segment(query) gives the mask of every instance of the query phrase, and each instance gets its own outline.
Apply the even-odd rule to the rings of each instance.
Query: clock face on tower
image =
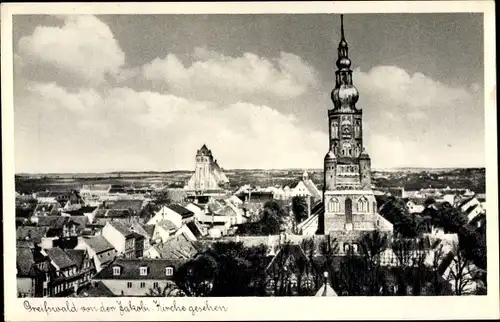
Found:
[[[341,130],[342,132],[342,138],[348,139],[351,138],[352,134],[352,130],[350,124],[347,124],[343,125]]]

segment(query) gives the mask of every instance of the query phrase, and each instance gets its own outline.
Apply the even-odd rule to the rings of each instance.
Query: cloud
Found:
[[[360,93],[359,107],[363,109],[365,126],[365,143],[369,149],[374,163],[381,167],[404,166],[435,166],[440,163],[444,166],[451,166],[455,164],[473,166],[484,164],[484,111],[481,86],[477,84],[461,87],[444,84],[420,73],[410,74],[405,70],[394,66],[375,66],[367,72],[355,70],[353,80]],[[463,151],[461,155],[456,151]]]
[[[125,62],[125,56],[109,27],[93,15],[70,15],[59,18],[64,19],[62,27],[37,26],[32,35],[22,37],[18,42],[17,63],[24,69],[28,68],[27,74],[35,72],[41,73],[40,77],[52,78],[59,73],[67,73],[84,81],[96,84],[104,81],[106,77],[120,74]],[[42,67],[53,71],[51,76],[48,72],[39,71]],[[54,79],[44,79],[49,81]]]
[[[185,66],[179,58],[173,54],[167,54],[165,58],[157,58],[144,66],[142,70],[144,78],[158,84],[164,84],[168,86],[169,90],[187,96],[193,96],[212,99],[219,95],[269,95],[286,99],[297,97],[306,92],[308,88],[314,87],[317,83],[317,74],[313,67],[308,64],[301,58],[293,54],[281,52],[279,57],[272,59],[266,59],[251,53],[245,53],[239,57],[230,57],[202,48],[195,48],[192,55],[193,61],[190,65]]]
[[[37,110],[44,115],[44,120],[55,119],[59,127],[48,121],[40,123],[39,117],[23,117],[24,121],[32,124],[29,133],[16,133],[18,149],[19,171],[31,171],[40,167],[48,171],[59,171],[60,164],[72,164],[77,168],[82,167],[89,171],[106,171],[112,169],[147,170],[193,169],[195,151],[204,143],[210,147],[222,166],[227,168],[242,167],[273,168],[296,167],[320,167],[327,147],[327,134],[298,126],[295,116],[283,114],[270,107],[242,102],[226,105],[201,101],[148,91],[138,91],[128,88],[115,88],[106,93],[95,96],[96,92],[84,91],[71,92],[52,83],[31,85],[30,97],[24,102],[25,108],[16,109],[16,117],[22,117],[24,112]],[[32,157],[28,159],[23,155],[35,141],[41,153],[29,153]],[[36,123],[40,131],[52,133],[47,141],[33,129]],[[74,158],[89,160],[74,162]],[[53,163],[56,152],[58,163]],[[138,161],[138,154],[144,163]],[[63,119],[69,123],[64,126]]]

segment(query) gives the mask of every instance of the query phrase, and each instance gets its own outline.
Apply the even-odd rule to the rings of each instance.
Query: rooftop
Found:
[[[150,259],[145,258],[141,259],[116,259],[96,275],[94,279],[99,280],[114,279],[137,280],[170,280],[173,276],[166,275],[166,268],[170,267],[174,269],[174,272],[182,265],[183,261],[167,259]],[[113,268],[118,266],[120,269],[120,275],[114,275]],[[142,267],[147,267],[147,275],[141,275],[140,268]]]
[[[60,269],[64,269],[73,266],[77,266],[77,264],[65,251],[60,248],[56,247],[52,247],[54,248],[46,249],[45,251],[52,262]]]
[[[106,251],[114,249],[114,248],[108,241],[104,236],[93,236],[95,237],[88,238],[84,238],[84,242],[98,254]]]
[[[167,206],[169,209],[179,214],[180,214],[183,219],[188,218],[194,216],[194,213],[191,211],[179,205],[175,204],[172,204]]]

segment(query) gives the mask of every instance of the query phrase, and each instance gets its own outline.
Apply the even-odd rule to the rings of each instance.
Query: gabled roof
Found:
[[[82,186],[82,190],[97,191],[109,191],[111,187],[111,185],[109,184],[92,184],[90,185],[84,185]]]
[[[116,279],[123,280],[170,280],[174,277],[166,275],[166,268],[171,267],[176,271],[184,261],[168,259],[150,259],[146,258],[140,259],[125,259],[121,258],[115,260],[99,272],[94,278],[96,280],[112,280]],[[147,267],[148,271],[147,275],[143,276],[140,273],[140,267]],[[113,275],[113,267],[118,267],[120,267],[121,271],[119,275]]]
[[[144,201],[143,200],[133,199],[118,199],[120,200],[110,201],[106,203],[106,208],[108,209],[125,210],[131,210],[137,212],[141,210]]]
[[[30,240],[36,243],[40,243],[43,236],[44,238],[49,228],[47,227],[25,226],[21,226],[17,228],[16,233],[16,237],[19,241],[20,239],[25,240]]]
[[[169,238],[165,243],[154,246],[158,253],[160,254],[161,258],[168,259],[188,259],[195,255],[198,250],[194,245],[184,234],[180,234],[180,235]]]
[[[197,239],[201,238],[203,235],[202,229],[201,228],[197,223],[196,221],[189,221],[191,222],[187,222],[186,224],[189,229]]]
[[[305,185],[312,197],[317,198],[321,198],[321,194],[314,183],[311,179],[309,179],[303,181]]]
[[[113,227],[121,234],[125,237],[132,237],[133,233],[126,224],[123,223],[118,221],[109,221],[108,224],[109,224]]]
[[[153,225],[142,225],[143,229],[147,232],[150,237],[152,237],[154,233],[155,226]]]
[[[145,228],[146,225],[143,225],[138,222],[134,220],[131,224],[131,228],[134,232],[138,233],[147,238],[151,238],[154,232],[154,225],[150,225],[153,227],[153,230],[149,231],[151,230]]]
[[[79,292],[77,297],[113,297],[116,295],[101,281],[97,281],[90,284],[88,288],[84,289]]]
[[[334,290],[329,284],[328,282],[325,282],[318,290],[315,296],[337,296],[337,294]]]
[[[73,262],[77,265],[78,269],[80,269],[83,267],[84,261],[87,255],[85,250],[79,250],[69,249],[65,251],[67,255],[71,258]]]
[[[82,216],[86,213],[92,213],[98,207],[90,206],[81,206],[83,207],[73,210],[63,211],[66,213],[72,216]]]
[[[278,251],[266,269],[268,272],[274,268],[279,267],[290,264],[292,265],[292,268],[298,269],[300,265],[304,263],[304,268],[309,262],[307,257],[303,250],[299,245],[293,244],[285,244],[280,246]]]
[[[167,208],[179,214],[180,214],[183,219],[188,218],[195,215],[194,214],[192,211],[191,211],[179,205],[175,204],[172,204],[167,206]]]
[[[46,212],[51,213],[56,212],[58,207],[58,203],[38,203],[35,208],[34,211],[35,212]]]
[[[64,218],[66,217],[56,216],[39,216],[41,217],[37,217],[37,225],[41,227],[53,227],[55,223],[59,220],[62,220],[59,218]]]
[[[88,238],[84,238],[84,242],[92,249],[98,254],[106,251],[113,250],[114,250],[114,248],[108,241],[104,236],[93,236],[95,237]]]
[[[177,227],[172,221],[164,219],[155,224],[167,231],[177,230]]]
[[[79,225],[82,228],[86,227],[89,223],[89,218],[86,216],[70,216],[68,222],[68,223],[72,221]]]
[[[30,271],[32,266],[35,262],[33,256],[32,249],[27,247],[18,247],[17,250],[16,254],[16,258],[17,276],[20,277],[29,277],[30,275]]]
[[[62,249],[57,247],[52,247],[54,248],[46,249],[45,251],[50,260],[61,269],[64,269],[73,266],[77,266],[77,262],[76,264],[73,259],[63,250]]]

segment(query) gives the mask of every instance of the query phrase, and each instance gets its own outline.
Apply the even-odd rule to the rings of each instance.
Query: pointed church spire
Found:
[[[352,78],[351,61],[348,56],[348,45],[345,39],[344,24],[343,14],[341,17],[341,39],[338,48],[338,58],[336,62],[337,69],[336,73],[336,84],[331,96],[335,109],[340,109],[351,110],[355,109],[355,105],[358,100],[359,96],[357,89],[352,85]]]
[[[343,20],[343,14],[341,14],[340,18],[341,16],[341,43],[344,42],[347,44],[345,41],[344,27]]]

